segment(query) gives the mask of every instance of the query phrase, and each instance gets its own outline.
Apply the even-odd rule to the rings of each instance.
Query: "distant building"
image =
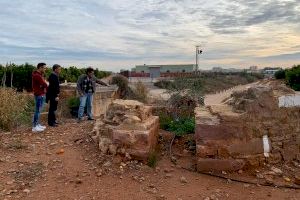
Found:
[[[244,70],[242,69],[230,68],[226,69],[219,67],[213,67],[211,71],[214,72],[230,73],[238,72],[242,72]]]
[[[276,72],[282,69],[283,68],[277,67],[267,67],[263,69],[263,73],[265,77],[269,78],[273,78],[274,77]]]
[[[145,65],[138,65],[131,71],[137,74],[146,74],[150,77],[152,78],[156,78],[161,76],[161,74],[168,73],[190,73],[194,71],[195,69],[195,65],[193,64],[187,64],[169,65],[149,65],[143,64]]]

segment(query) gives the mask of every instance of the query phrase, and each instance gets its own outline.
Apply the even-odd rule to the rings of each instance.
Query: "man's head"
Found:
[[[54,64],[52,68],[53,72],[56,72],[54,73],[59,74],[61,71],[61,66],[57,64]]]
[[[92,67],[88,67],[86,70],[86,73],[89,78],[92,78],[94,74],[94,69]]]
[[[45,73],[46,69],[46,63],[38,63],[37,67],[37,71],[39,71],[41,73]]]

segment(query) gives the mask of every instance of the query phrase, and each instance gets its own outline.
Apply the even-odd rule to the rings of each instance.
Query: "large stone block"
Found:
[[[204,159],[203,158],[199,158],[197,161],[197,171],[202,172],[209,172],[214,171],[218,172],[223,171],[228,171],[232,172],[233,171],[237,171],[241,169],[245,166],[245,162],[242,160],[224,159],[212,159],[208,158]]]

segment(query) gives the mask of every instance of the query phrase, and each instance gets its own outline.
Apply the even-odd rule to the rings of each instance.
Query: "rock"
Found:
[[[265,177],[265,183],[269,185],[273,185],[274,184],[274,180],[270,177]]]
[[[78,184],[82,184],[82,180],[80,179],[76,179],[75,183]]]
[[[241,174],[243,173],[243,170],[239,170],[238,173]]]
[[[98,172],[97,175],[97,177],[101,177],[102,176],[102,172]]]
[[[117,151],[117,147],[115,145],[111,144],[110,146],[109,144],[109,151],[111,155],[116,155]]]
[[[168,173],[166,174],[165,175],[166,178],[171,178],[172,176],[173,175]]]
[[[183,176],[180,178],[180,182],[186,184],[188,182],[186,178]]]
[[[287,177],[284,177],[284,180],[287,182],[291,182],[291,179]]]
[[[299,175],[295,175],[295,179],[294,183],[298,185],[300,185],[300,176]]]
[[[277,175],[281,176],[283,174],[282,170],[273,166],[271,167],[271,171],[272,171]]]
[[[211,200],[210,197],[205,197],[204,200]]]
[[[109,161],[108,161],[102,165],[104,166],[102,167],[109,167],[113,164]]]
[[[55,153],[59,155],[64,153],[65,152],[64,149],[61,149],[57,151],[57,152]]]
[[[27,194],[31,193],[30,192],[30,190],[28,189],[24,189],[23,192]]]
[[[171,160],[174,164],[175,163],[177,162],[177,158],[175,156],[171,156]]]
[[[5,184],[10,185],[11,185],[15,182],[13,181],[9,181]]]

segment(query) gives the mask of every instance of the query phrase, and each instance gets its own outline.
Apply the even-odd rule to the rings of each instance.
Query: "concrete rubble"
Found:
[[[198,107],[195,109],[196,119],[196,127],[195,134],[197,149],[197,168],[200,172],[223,171],[235,171],[251,169],[257,169],[264,166],[289,163],[293,162],[300,163],[300,107],[296,104],[283,107],[280,103],[283,95],[294,95],[293,91],[281,85],[274,85],[262,84],[260,85],[255,85],[242,91],[234,92],[231,94],[230,98],[224,99],[222,103],[208,106]],[[275,174],[282,174],[281,170],[273,167],[271,170]]]
[[[147,160],[148,156],[154,151],[157,143],[158,132],[159,128],[159,118],[152,115],[152,108],[137,101],[117,99],[108,106],[104,119],[95,121],[93,132],[93,138],[99,146],[101,153],[114,155],[119,154],[131,158],[131,157],[140,160]]]

